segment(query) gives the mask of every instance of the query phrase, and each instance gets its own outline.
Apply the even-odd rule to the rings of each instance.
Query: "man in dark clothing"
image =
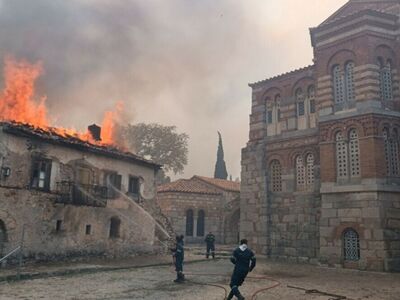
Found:
[[[179,283],[184,282],[185,278],[184,274],[183,273],[184,251],[184,236],[182,235],[180,236],[176,236],[176,245],[174,249],[172,249],[175,266],[176,271],[177,273],[177,277],[174,281],[174,282]]]
[[[212,232],[208,232],[210,233],[206,236],[205,241],[207,245],[207,249],[206,256],[207,260],[209,257],[211,251],[212,258],[215,259],[215,235],[212,234]]]
[[[231,300],[235,296],[240,300],[246,299],[240,294],[239,288],[243,283],[248,273],[254,269],[256,265],[256,259],[253,251],[248,248],[246,239],[242,239],[240,242],[240,246],[236,249],[235,249],[231,258],[231,261],[235,266],[231,279],[230,285],[231,289],[230,293],[228,296],[227,300]]]

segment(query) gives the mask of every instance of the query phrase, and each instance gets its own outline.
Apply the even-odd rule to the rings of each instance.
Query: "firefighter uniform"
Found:
[[[231,258],[231,261],[235,266],[231,279],[230,285],[231,291],[227,299],[230,300],[235,296],[239,299],[245,299],[240,293],[239,288],[243,283],[248,273],[254,269],[256,265],[256,259],[254,254],[252,250],[247,247],[247,241],[244,242],[242,241],[240,246],[236,249],[234,251]]]
[[[210,253],[211,253],[213,260],[215,257],[215,234],[214,236],[211,232],[206,236],[205,241],[207,246],[206,253],[206,257],[208,260]]]
[[[177,273],[177,278],[173,281],[179,283],[184,281],[185,277],[184,276],[183,270],[184,256],[184,245],[183,236],[177,236],[176,239],[176,247],[172,250],[175,264],[175,269]]]

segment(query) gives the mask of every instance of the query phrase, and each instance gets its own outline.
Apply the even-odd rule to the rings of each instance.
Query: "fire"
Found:
[[[46,106],[46,96],[39,99],[35,99],[35,83],[39,76],[43,74],[43,68],[40,62],[32,64],[24,60],[17,61],[12,57],[6,57],[4,63],[4,89],[0,93],[0,121],[8,121],[26,124],[45,130],[53,132],[65,137],[75,137],[91,143],[109,145],[116,144],[117,124],[123,111],[123,102],[116,103],[115,111],[109,111],[105,112],[104,119],[102,123],[102,141],[100,142],[94,140],[88,132],[80,132],[76,130],[66,128],[52,127],[50,123]]]

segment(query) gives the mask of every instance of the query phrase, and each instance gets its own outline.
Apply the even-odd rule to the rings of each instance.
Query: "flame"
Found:
[[[5,83],[3,91],[0,94],[0,121],[7,121],[28,124],[36,128],[39,128],[66,137],[74,137],[94,144],[111,145],[116,145],[117,126],[117,122],[121,121],[123,106],[122,102],[117,103],[114,111],[106,111],[102,123],[102,142],[95,141],[89,132],[80,132],[74,129],[56,127],[52,127],[50,123],[46,106],[46,96],[39,99],[35,99],[35,83],[39,76],[43,74],[42,62],[32,64],[25,60],[18,61],[13,57],[5,57],[4,64],[4,79]]]

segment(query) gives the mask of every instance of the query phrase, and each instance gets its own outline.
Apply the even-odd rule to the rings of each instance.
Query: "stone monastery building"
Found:
[[[25,259],[46,260],[84,256],[126,256],[140,252],[151,252],[158,246],[158,239],[163,237],[156,224],[163,223],[161,218],[153,218],[143,211],[142,206],[147,207],[149,200],[142,195],[156,195],[155,175],[161,166],[133,154],[120,151],[115,148],[85,142],[76,138],[60,136],[55,132],[35,128],[17,123],[0,122],[0,256],[7,254],[23,244],[23,255]],[[100,136],[100,127],[91,126],[93,132]]]
[[[399,87],[400,47],[400,1],[351,0],[320,25],[310,30],[314,54],[313,65],[252,84],[252,105],[249,140],[242,153],[241,222],[241,236],[246,237],[257,251],[272,256],[370,270],[400,271],[400,170],[399,153],[400,131],[400,94]]]

